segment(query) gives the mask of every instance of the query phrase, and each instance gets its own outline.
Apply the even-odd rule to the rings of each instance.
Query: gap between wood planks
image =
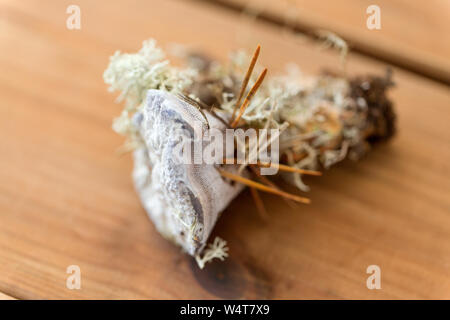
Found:
[[[450,73],[443,69],[435,66],[418,61],[413,58],[399,54],[395,52],[390,52],[381,47],[353,37],[345,36],[344,40],[348,42],[351,51],[358,53],[379,61],[405,70],[430,79],[446,85],[450,85]],[[304,35],[308,38],[315,41],[320,39],[316,32],[318,28],[307,23],[297,20],[294,26],[290,25],[290,32],[300,33]],[[246,7],[237,2],[224,0],[189,0],[192,1],[207,3],[208,5],[219,6],[231,11],[242,14]],[[285,21],[275,13],[264,11],[254,18],[281,28],[285,28]]]

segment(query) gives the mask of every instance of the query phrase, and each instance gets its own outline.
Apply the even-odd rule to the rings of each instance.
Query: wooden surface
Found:
[[[450,93],[448,87],[416,75],[394,68],[397,87],[391,92],[399,117],[399,133],[392,142],[374,149],[369,156],[359,163],[344,163],[328,171],[323,177],[310,179],[312,205],[293,210],[277,197],[268,195],[264,199],[271,218],[267,224],[260,221],[248,191],[238,197],[223,214],[214,232],[228,241],[231,257],[223,263],[214,262],[201,271],[190,258],[159,235],[145,214],[133,189],[130,175],[132,164],[130,155],[119,157],[114,153],[123,140],[111,130],[111,120],[122,108],[114,104],[115,95],[108,94],[101,78],[109,57],[115,50],[136,51],[144,39],[155,36],[163,45],[175,42],[191,44],[223,59],[232,48],[251,48],[261,42],[261,62],[273,75],[289,62],[297,62],[308,72],[317,72],[324,67],[336,67],[338,59],[334,53],[320,50],[309,44],[301,45],[269,24],[248,24],[236,14],[211,4],[177,1],[109,1],[103,5],[90,1],[78,1],[82,15],[82,30],[66,30],[66,8],[72,1],[2,1],[0,5],[0,135],[0,291],[9,296],[23,299],[46,298],[321,298],[367,299],[396,298],[450,298],[450,131],[448,123],[450,112]],[[348,66],[351,73],[384,72],[384,64],[352,53]],[[66,268],[70,265],[81,266],[81,290],[66,289]],[[381,290],[368,290],[366,268],[370,265],[381,266]]]
[[[12,297],[7,295],[0,292],[0,300],[16,300]]]
[[[267,19],[284,26],[312,32],[323,29],[332,31],[345,38],[355,50],[361,51],[368,55],[377,57],[389,62],[420,73],[450,84],[450,0],[431,0],[427,1],[415,0],[341,0],[337,1],[331,0],[316,1],[312,0],[214,0],[238,10]],[[368,30],[366,23],[368,16],[365,9],[374,4],[379,5],[381,17],[381,30]]]

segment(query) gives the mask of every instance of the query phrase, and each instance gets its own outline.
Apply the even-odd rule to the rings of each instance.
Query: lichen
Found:
[[[203,269],[206,263],[210,262],[214,259],[216,258],[222,261],[227,257],[228,257],[228,247],[226,247],[227,242],[224,240],[218,237],[216,237],[212,243],[208,244],[208,247],[203,250],[203,253],[201,257],[200,254],[195,257],[197,263],[200,268]]]
[[[149,89],[158,89],[170,92],[183,92],[186,88],[192,84],[197,74],[196,70],[191,68],[178,68],[171,65],[163,50],[158,47],[154,38],[143,42],[142,48],[136,53],[122,53],[118,51],[110,58],[110,62],[103,75],[105,83],[109,85],[109,92],[120,91],[117,102],[125,101],[125,107],[120,116],[114,119],[113,124],[114,131],[128,138],[128,143],[132,145],[138,144],[139,138],[136,129],[131,120],[134,113],[142,108],[142,104]]]

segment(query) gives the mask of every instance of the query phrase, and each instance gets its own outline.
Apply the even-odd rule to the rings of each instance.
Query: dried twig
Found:
[[[263,167],[272,167],[277,168],[282,171],[293,172],[307,175],[320,176],[323,174],[319,171],[302,169],[282,164],[270,163],[265,162],[257,161],[257,165]]]

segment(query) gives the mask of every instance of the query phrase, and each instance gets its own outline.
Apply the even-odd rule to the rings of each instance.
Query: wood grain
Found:
[[[450,84],[450,2],[445,0],[433,0],[429,1],[413,0],[342,0],[338,1],[328,0],[315,1],[311,0],[281,0],[277,1],[265,0],[214,0],[219,3],[254,16],[255,14],[285,27],[296,28],[305,32],[312,32],[323,29],[333,31],[347,40],[353,49],[363,53],[427,76],[445,83]],[[366,9],[373,4],[379,5],[381,14],[381,30],[369,30],[366,24],[367,16]]]
[[[169,298],[342,298],[346,299],[419,298],[450,298],[450,148],[449,114],[450,94],[448,87],[394,68],[397,87],[390,95],[396,104],[399,118],[399,135],[390,143],[376,148],[360,163],[345,163],[327,172],[323,177],[310,178],[312,204],[294,210],[276,196],[265,195],[264,200],[271,218],[267,224],[260,221],[249,192],[242,194],[223,214],[214,233],[228,240],[231,257],[225,263],[215,262],[200,271],[192,260],[158,234],[142,209],[131,182],[131,157],[114,154],[123,141],[111,129],[111,119],[119,114],[121,107],[113,104],[115,96],[107,93],[101,77],[110,56],[115,50],[136,51],[145,38],[155,37],[163,44],[178,42],[190,44],[225,59],[229,50],[243,46],[251,50],[261,42],[261,63],[269,68],[269,75],[281,71],[287,62],[297,62],[308,72],[317,72],[324,67],[336,67],[338,58],[333,52],[319,51],[315,46],[299,44],[289,35],[280,36],[279,30],[265,23],[249,24],[233,13],[211,5],[179,1],[109,1],[103,5],[90,1],[78,1],[82,15],[82,29],[73,31],[66,29],[66,8],[71,1],[17,1],[1,2],[0,55],[0,133],[2,137],[0,150],[0,292],[22,299],[49,298],[138,298],[164,299]],[[384,65],[352,53],[348,67],[351,73],[384,72]],[[368,290],[366,286],[366,267],[373,264],[380,265],[382,273],[382,290]],[[80,265],[82,279],[81,290],[66,289],[66,268],[70,265]]]
[[[16,300],[16,299],[10,296],[0,292],[0,300]]]

